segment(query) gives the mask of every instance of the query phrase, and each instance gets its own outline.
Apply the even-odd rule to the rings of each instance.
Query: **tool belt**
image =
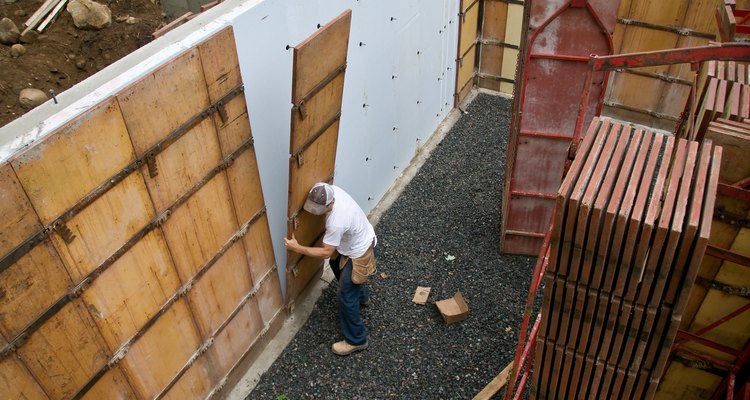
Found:
[[[366,282],[369,276],[373,275],[376,270],[376,262],[374,252],[374,247],[375,241],[374,238],[372,243],[365,253],[360,257],[352,259],[352,270],[351,279],[354,284],[362,284]],[[340,266],[345,266],[349,259],[349,257],[342,255]]]

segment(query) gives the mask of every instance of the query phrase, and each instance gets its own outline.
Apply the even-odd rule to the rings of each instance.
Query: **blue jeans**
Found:
[[[369,292],[365,284],[355,284],[351,281],[352,265],[352,261],[350,258],[342,270],[339,265],[341,256],[334,259],[330,259],[329,263],[333,272],[339,283],[338,294],[338,310],[339,322],[344,338],[349,344],[356,345],[361,345],[367,342],[368,333],[360,314],[360,304],[366,302],[369,298]]]

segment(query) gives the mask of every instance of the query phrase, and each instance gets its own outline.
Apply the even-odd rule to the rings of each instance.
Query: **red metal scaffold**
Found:
[[[574,158],[577,146],[581,140],[594,75],[598,72],[608,72],[620,69],[690,63],[695,71],[701,62],[711,60],[736,61],[750,61],[750,43],[726,43],[724,44],[671,50],[626,54],[600,57],[593,54],[589,60],[589,66],[584,83],[576,126],[569,154],[569,160]],[[733,399],[736,376],[742,366],[750,362],[750,343],[740,351],[728,347],[702,337],[706,333],[746,311],[750,310],[750,304],[740,308],[698,331],[693,333],[682,330],[678,332],[672,353],[678,350],[716,366],[726,369],[728,373],[713,397],[717,399],[725,393],[727,399]],[[551,225],[545,236],[534,271],[523,319],[519,332],[519,338],[505,396],[506,400],[521,398],[532,369],[533,357],[533,343],[535,343],[541,317],[541,312],[536,317],[535,322],[530,331],[528,330],[537,293],[548,265],[551,238],[553,227]],[[718,193],[750,201],[750,176],[731,185],[719,184]],[[705,254],[736,263],[750,268],[750,258],[722,249],[710,246]],[[735,362],[731,363],[701,352],[685,348],[684,344],[690,341],[700,343],[708,347],[736,357]],[[688,121],[688,133],[692,132],[695,127],[691,127],[693,107],[689,107],[690,115],[686,117]],[[694,79],[691,95],[693,105],[696,89]],[[688,134],[693,139],[702,140],[702,137]]]

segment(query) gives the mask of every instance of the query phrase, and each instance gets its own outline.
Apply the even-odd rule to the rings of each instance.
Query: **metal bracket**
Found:
[[[228,114],[226,109],[226,105],[223,103],[221,103],[217,105],[216,109],[219,115],[222,122],[222,124],[226,124],[228,120]]]
[[[304,164],[303,152],[302,154],[302,152],[298,152],[296,156],[296,160],[299,168],[300,167]]]
[[[296,231],[299,227],[299,213],[295,214],[291,217],[293,229]]]
[[[750,218],[728,212],[719,206],[714,213],[714,217],[719,220],[727,223],[733,226],[737,226],[745,228],[750,228]]]
[[[305,101],[303,100],[301,101],[300,101],[297,107],[297,109],[299,113],[301,119],[305,119],[307,117],[308,113],[306,107]]]
[[[152,152],[151,154],[150,153],[146,158],[146,163],[150,178],[155,178],[158,174],[158,168],[156,163],[155,156]]]
[[[74,239],[76,237],[74,233],[69,229],[65,223],[61,221],[54,222],[53,228],[55,232],[59,234],[65,242],[66,244],[70,244]]]

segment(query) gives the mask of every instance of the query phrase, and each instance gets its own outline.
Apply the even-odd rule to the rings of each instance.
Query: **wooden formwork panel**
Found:
[[[242,242],[238,241],[229,248],[194,285],[188,295],[196,322],[203,337],[207,337],[216,332],[222,323],[226,321],[245,295],[252,289],[252,281],[249,270],[246,266]]]
[[[173,264],[164,238],[159,231],[152,231],[143,238],[99,276],[82,295],[82,300],[89,310],[108,347],[110,353],[116,351],[120,345],[132,337],[166,302],[178,288],[181,283]]]
[[[238,228],[234,215],[230,207],[223,207],[217,208],[215,204],[232,204],[227,183],[222,175],[218,175],[209,181],[181,206],[176,209],[162,225],[164,236],[171,250],[175,266],[183,282],[193,277],[200,268],[219,251],[222,246],[226,243]]]
[[[477,79],[477,86],[510,94],[514,91],[516,66],[521,39],[524,4],[486,0],[482,2],[483,8],[481,26],[481,36],[479,40],[479,61]]]
[[[458,106],[461,102],[468,94],[473,86],[477,65],[477,45],[478,28],[480,23],[479,18],[479,11],[480,5],[478,0],[462,0],[459,2],[458,25],[458,39],[456,61],[456,84],[454,94],[454,106]]]
[[[96,332],[90,328],[93,324],[82,302],[77,299],[69,303],[30,336],[25,344],[17,350],[17,354],[50,397],[56,399],[70,398],[96,372],[106,363],[106,351],[103,342]]]
[[[323,216],[311,216],[302,209],[310,188],[318,181],[332,182],[334,173],[348,44],[352,10],[346,10],[294,48],[294,62],[293,66],[291,126],[289,174],[288,225],[288,237],[295,236],[302,245],[309,246],[314,245],[324,231]],[[295,299],[314,277],[322,271],[323,260],[287,252],[286,276],[287,280],[286,303],[289,308],[293,306]]]
[[[154,398],[171,381],[199,347],[201,342],[186,300],[179,299],[135,342],[120,362],[129,378],[134,390],[143,398]]]
[[[33,377],[25,367],[22,362],[14,357],[11,357],[0,360],[0,392],[6,397],[10,399],[47,399],[49,398]]]
[[[249,349],[262,333],[264,324],[259,311],[259,304],[256,296],[247,302],[237,313],[234,317],[215,338],[215,342],[208,352],[215,362],[215,366],[217,373],[223,376],[231,370],[238,361],[237,354],[243,354]]]
[[[15,216],[17,222],[0,233],[0,283],[3,294],[0,309],[9,309],[0,320],[0,374],[24,386],[15,389],[34,399],[40,387],[51,398],[97,398],[117,396],[124,398],[195,398],[215,390],[258,340],[238,341],[220,352],[224,369],[215,368],[217,354],[205,353],[219,333],[238,335],[245,333],[225,331],[235,318],[266,332],[283,307],[255,156],[231,28],[226,29],[140,80],[0,166],[2,210]]]
[[[122,370],[121,366],[118,365],[107,371],[102,378],[97,381],[95,385],[84,394],[80,399],[87,400],[97,400],[105,398],[134,399],[137,397],[130,386],[125,375]]]

